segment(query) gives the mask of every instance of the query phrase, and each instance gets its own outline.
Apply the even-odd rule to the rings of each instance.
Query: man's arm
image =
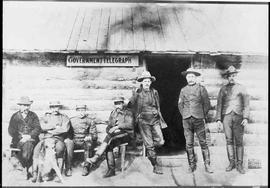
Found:
[[[50,133],[54,135],[57,135],[68,132],[68,131],[70,128],[70,122],[68,117],[64,115],[62,115],[62,124],[61,126],[57,126],[55,129],[48,131]]]
[[[247,119],[247,120],[249,119],[249,115],[250,111],[249,106],[250,99],[245,87],[242,87],[242,91],[243,105],[243,119]]]
[[[181,115],[183,115],[184,101],[183,89],[182,91],[181,89],[178,103],[178,107]]]
[[[98,139],[98,135],[97,131],[96,122],[94,121],[90,121],[89,134],[94,142],[95,141]]]
[[[222,87],[219,92],[217,100],[216,116],[216,121],[221,121],[222,112],[223,100],[224,93],[223,89],[224,91],[223,87]]]
[[[209,111],[211,107],[211,105],[208,93],[205,87],[203,86],[201,86],[202,93],[201,91],[203,103],[204,117],[206,118]]]
[[[125,118],[123,123],[122,121],[119,125],[118,123],[118,128],[123,129],[133,129],[134,123],[134,118],[131,112],[127,111],[125,115]]]
[[[32,114],[33,122],[32,121],[33,125],[32,125],[34,128],[30,133],[31,138],[36,139],[40,133],[41,131],[40,123],[39,120],[38,116],[34,113]]]
[[[10,136],[14,138],[15,137],[17,137],[19,139],[22,137],[19,133],[17,124],[16,123],[15,118],[15,114],[13,114],[9,122],[8,133],[9,131]]]

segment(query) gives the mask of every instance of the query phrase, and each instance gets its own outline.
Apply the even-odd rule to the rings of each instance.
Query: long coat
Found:
[[[38,137],[41,131],[41,129],[39,119],[37,115],[34,112],[30,111],[28,113],[26,117],[24,119],[20,111],[19,111],[15,113],[14,113],[11,118],[9,124],[8,131],[12,138],[12,144],[17,145],[20,140],[21,139],[23,134],[27,134],[30,135],[33,140],[35,140],[35,142],[38,142]]]

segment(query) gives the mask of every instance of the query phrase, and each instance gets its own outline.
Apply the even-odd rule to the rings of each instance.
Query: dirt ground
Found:
[[[226,151],[225,147],[210,147],[211,157],[211,163],[214,170],[214,174],[209,174],[205,173],[204,166],[201,154],[200,148],[196,147],[195,150],[198,156],[198,169],[193,173],[189,174],[187,171],[188,165],[185,152],[180,153],[168,156],[160,156],[159,160],[163,167],[164,174],[162,175],[153,174],[151,165],[147,158],[140,156],[135,156],[130,154],[126,155],[125,170],[122,174],[119,167],[120,165],[120,160],[118,157],[116,160],[117,167],[116,176],[109,178],[102,178],[102,176],[107,170],[106,161],[103,161],[97,169],[93,171],[87,176],[81,176],[82,167],[79,165],[75,168],[73,168],[73,173],[72,177],[64,177],[64,183],[57,182],[53,180],[48,182],[37,183],[33,183],[25,179],[25,171],[21,171],[18,166],[15,170],[11,165],[12,161],[9,161],[7,157],[2,157],[2,185],[5,186],[177,186],[245,186],[266,186],[268,183],[268,154],[267,147],[249,147],[245,149],[245,160],[244,164],[246,172],[244,175],[240,174],[235,170],[231,172],[225,172],[225,169],[228,164]],[[250,158],[260,159],[262,168],[258,169],[248,169],[247,162]]]

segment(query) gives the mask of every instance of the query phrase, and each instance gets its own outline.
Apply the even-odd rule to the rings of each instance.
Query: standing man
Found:
[[[139,89],[135,92],[130,100],[129,105],[133,108],[135,113],[136,123],[138,127],[143,140],[143,142],[146,148],[147,155],[153,167],[153,172],[157,174],[163,174],[161,166],[158,164],[157,160],[156,147],[160,147],[164,144],[164,140],[163,135],[161,129],[168,127],[164,120],[161,114],[160,109],[160,104],[158,91],[151,87],[151,84],[157,79],[153,76],[151,76],[150,72],[146,71],[139,77],[138,77],[137,81],[142,83]]]
[[[186,141],[186,149],[189,165],[189,172],[192,172],[196,170],[196,159],[194,151],[194,132],[195,132],[199,140],[200,145],[202,152],[203,157],[205,166],[205,171],[209,173],[214,173],[210,165],[210,154],[208,146],[206,140],[205,123],[205,119],[209,110],[211,106],[207,91],[204,86],[200,85],[196,83],[196,76],[200,76],[200,73],[190,67],[187,71],[182,72],[182,75],[186,77],[188,85],[183,88],[180,93],[179,101],[178,106],[183,119],[183,123],[184,133]]]
[[[84,149],[84,161],[85,161],[83,169],[82,176],[85,176],[89,174],[89,163],[86,162],[86,159],[93,156],[93,151],[97,141],[97,130],[94,119],[89,116],[86,111],[87,107],[86,105],[77,105],[76,108],[77,113],[78,111],[78,115],[70,119],[74,134],[73,137],[73,143],[70,143],[72,147],[69,147],[70,151],[68,152],[71,156],[68,157],[72,160],[73,158],[73,153],[74,149]]]
[[[99,160],[101,155],[105,152],[106,152],[106,157],[108,169],[106,173],[103,177],[105,178],[110,177],[115,175],[115,163],[114,159],[113,148],[114,148],[124,143],[130,143],[133,138],[134,132],[134,125],[133,127],[134,120],[132,112],[124,106],[124,98],[122,97],[118,97],[114,100],[114,104],[115,108],[111,113],[109,119],[109,123],[106,129],[107,135],[96,153],[95,153],[94,157],[88,159],[87,161],[92,164],[96,163]]]
[[[67,148],[67,152],[70,151],[69,147],[71,147],[72,138],[70,135],[70,122],[68,116],[64,114],[60,113],[60,109],[63,105],[58,101],[54,101],[49,104],[50,111],[45,113],[45,116],[41,118],[41,122],[40,120],[42,131],[43,132],[40,136],[41,141],[37,144],[34,150],[33,160],[34,160],[33,168],[33,172],[34,176],[33,177],[32,182],[36,182],[37,178],[38,163],[39,155],[42,145],[42,141],[47,138],[51,138],[55,139],[55,145],[56,157],[59,158],[63,156],[65,152],[66,146]],[[67,159],[66,168],[66,176],[71,176],[71,163],[69,158]],[[65,141],[69,138],[68,142]],[[67,156],[70,156],[68,152]]]
[[[28,180],[31,176],[30,171],[29,173],[29,168],[32,164],[32,158],[34,146],[36,145],[38,141],[38,137],[41,131],[40,123],[38,117],[34,112],[30,111],[30,107],[33,102],[33,101],[28,98],[30,97],[25,96],[20,98],[19,102],[17,103],[19,107],[19,111],[13,114],[10,120],[9,124],[8,131],[12,139],[11,147],[14,147],[20,149],[18,156],[20,162],[24,168],[26,167],[27,174],[27,178]]]
[[[229,84],[223,86],[220,90],[218,95],[217,104],[217,110],[216,119],[220,128],[223,120],[223,126],[225,134],[227,145],[227,153],[230,164],[226,169],[226,171],[230,171],[236,167],[238,172],[244,174],[245,172],[243,168],[243,157],[244,153],[243,142],[244,127],[248,124],[249,110],[249,95],[248,95],[245,87],[235,82],[235,78],[238,72],[234,66],[230,66],[225,73]],[[234,147],[236,147],[236,152],[237,162],[235,159],[235,152]]]

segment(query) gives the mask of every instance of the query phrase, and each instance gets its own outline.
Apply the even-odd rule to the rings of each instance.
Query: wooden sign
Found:
[[[114,66],[119,67],[123,66],[124,67],[128,67],[139,66],[139,59],[137,55],[68,55],[67,58],[67,66],[91,66],[98,67],[96,66],[105,67],[112,67]]]

